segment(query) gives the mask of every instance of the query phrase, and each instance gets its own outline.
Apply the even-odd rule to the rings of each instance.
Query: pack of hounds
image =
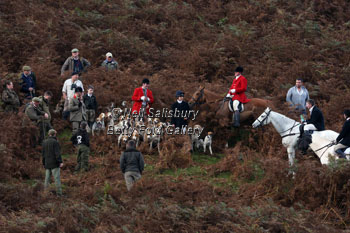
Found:
[[[133,139],[136,143],[136,147],[139,147],[141,143],[148,144],[150,152],[153,148],[157,147],[159,153],[160,151],[160,143],[164,140],[165,132],[165,128],[172,125],[168,122],[163,122],[158,118],[146,118],[145,120],[142,118],[134,118],[129,114],[122,115],[122,109],[116,106],[112,103],[107,109],[107,113],[101,113],[96,119],[91,129],[88,126],[86,130],[94,136],[105,133],[109,131],[118,132],[123,132],[117,135],[118,147],[125,147],[128,141]],[[200,133],[203,129],[203,127],[197,124],[193,126],[194,132],[193,134],[189,136],[191,141],[191,150],[194,151],[194,149],[198,150],[202,147],[205,154],[207,147],[211,155],[213,154],[212,149],[212,140],[213,132],[208,132],[204,139],[200,139]],[[58,102],[55,112],[59,112],[62,108]],[[126,101],[122,101],[122,107],[126,107]],[[148,129],[154,129],[152,130],[140,130],[142,127]]]

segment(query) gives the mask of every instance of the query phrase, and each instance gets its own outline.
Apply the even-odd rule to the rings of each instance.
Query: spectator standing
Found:
[[[30,66],[23,66],[23,72],[21,75],[21,89],[20,91],[24,93],[25,96],[24,97],[25,99],[30,101],[34,96],[35,98],[36,84],[36,77]]]
[[[82,93],[82,89],[81,87],[77,87],[75,91],[74,97],[69,99],[69,105],[68,109],[70,112],[70,120],[72,123],[73,134],[78,130],[82,121],[86,121],[87,117],[86,116],[86,108],[84,103],[83,102]]]
[[[16,112],[17,114],[20,104],[19,98],[18,96],[14,90],[13,87],[13,82],[9,81],[6,81],[4,84],[4,89],[2,93],[2,99],[3,105],[5,112]]]
[[[144,159],[141,153],[141,152],[136,149],[135,148],[135,141],[131,140],[129,141],[128,141],[126,150],[123,152],[120,158],[120,167],[124,175],[125,180],[126,182],[127,190],[130,191],[135,182],[141,178],[142,173],[144,169]]]
[[[40,134],[39,143],[40,144],[43,140],[45,137],[46,129],[49,128],[46,124],[48,124],[43,120],[47,120],[48,118],[48,114],[43,111],[39,109],[40,100],[38,97],[34,97],[32,100],[32,101],[28,106],[25,111],[25,113],[29,118],[32,121],[36,123],[37,127],[39,127]]]
[[[108,52],[106,55],[106,60],[102,62],[101,66],[102,66],[103,68],[104,66],[107,71],[113,70],[117,70],[119,68],[118,63],[118,62],[114,60],[112,53]]]
[[[80,74],[87,71],[88,67],[92,66],[91,65],[90,62],[86,59],[82,57],[79,57],[79,50],[76,48],[75,48],[71,50],[72,56],[68,57],[64,63],[61,69],[61,76],[63,76],[66,71],[73,72]]]
[[[45,169],[45,181],[44,186],[46,190],[50,184],[51,174],[54,178],[55,182],[57,191],[57,195],[62,195],[62,191],[60,177],[60,170],[63,166],[63,164],[60,151],[60,146],[57,140],[56,136],[57,132],[53,129],[50,129],[48,135],[49,137],[45,140],[44,140],[42,148],[42,154],[43,158],[42,159],[43,165]]]
[[[79,73],[73,72],[71,78],[67,79],[64,83],[62,90],[62,94],[65,101],[64,100],[63,117],[64,119],[68,119],[69,113],[68,107],[69,101],[69,99],[73,98],[77,87],[80,87],[84,92],[83,84],[79,79]]]
[[[299,78],[297,79],[296,80],[296,84],[295,86],[290,88],[287,93],[286,100],[290,105],[292,107],[296,110],[305,115],[306,115],[306,102],[309,98],[309,94],[307,89],[303,86],[303,79]]]
[[[89,155],[90,151],[89,136],[86,130],[87,123],[86,122],[82,122],[80,126],[80,128],[71,138],[72,144],[78,147],[77,164],[75,168],[76,173],[77,172],[81,170],[79,169],[84,169],[84,171],[88,171],[89,167]]]
[[[49,107],[50,100],[51,100],[53,95],[51,91],[46,91],[43,96],[40,96],[38,97],[40,101],[39,104],[39,108],[40,110],[48,115],[48,117],[47,119],[43,119],[45,127],[47,127],[43,130],[45,130],[45,135],[51,128],[52,130],[51,121],[51,115]]]
[[[93,123],[94,123],[98,105],[97,102],[96,98],[94,94],[94,90],[93,86],[90,85],[88,88],[88,93],[84,95],[83,100],[86,107],[86,109],[87,121],[90,129],[92,129],[92,127]]]

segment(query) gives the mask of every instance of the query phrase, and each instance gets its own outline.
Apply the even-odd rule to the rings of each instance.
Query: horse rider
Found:
[[[242,75],[243,71],[243,68],[239,66],[235,70],[235,78],[233,81],[229,91],[226,97],[233,100],[233,106],[234,112],[233,116],[234,118],[234,122],[233,126],[235,127],[239,127],[240,125],[240,114],[239,107],[240,103],[246,103],[250,101],[251,100],[246,98],[245,92],[247,89],[247,82],[246,78]]]
[[[336,139],[334,149],[335,153],[338,154],[339,158],[346,158],[345,154],[342,149],[349,147],[350,147],[350,110],[346,109],[343,113],[344,118],[346,119],[341,131],[339,135]]]
[[[325,127],[323,114],[320,109],[315,106],[315,104],[314,100],[310,99],[309,98],[306,102],[306,106],[310,113],[310,118],[307,120],[303,122],[304,123],[300,125],[300,139],[305,131],[316,130],[320,131],[325,130]]]

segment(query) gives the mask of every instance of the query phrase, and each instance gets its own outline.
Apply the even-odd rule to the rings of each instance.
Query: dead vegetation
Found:
[[[8,79],[15,81],[15,89],[19,92],[18,73],[24,64],[31,66],[38,79],[38,93],[42,94],[45,89],[54,92],[52,110],[61,97],[61,88],[65,79],[59,76],[59,69],[74,47],[80,48],[81,54],[92,63],[92,68],[81,77],[85,86],[94,85],[100,113],[113,101],[119,106],[125,99],[131,106],[131,95],[143,78],[150,78],[156,109],[169,108],[175,100],[174,94],[179,88],[185,92],[185,101],[202,84],[224,96],[232,81],[228,79],[237,64],[243,66],[249,87],[249,96],[271,99],[278,112],[297,118],[284,104],[286,93],[298,77],[304,78],[311,96],[323,111],[327,128],[339,131],[343,121],[341,114],[344,108],[349,108],[350,45],[349,41],[350,11],[347,1],[209,1],[205,0],[175,1],[155,0],[127,1],[77,0],[73,3],[61,0],[35,1],[14,0],[0,2],[0,72],[1,82]],[[266,126],[265,131],[251,130],[249,125],[238,131],[218,129],[215,123],[209,123],[210,113],[198,120],[206,129],[202,132],[213,131],[213,151],[225,154],[224,158],[214,164],[199,164],[188,151],[189,143],[185,138],[169,137],[162,145],[160,154],[148,153],[148,147],[141,147],[147,164],[144,176],[131,193],[127,193],[119,164],[121,150],[116,147],[116,137],[106,135],[92,138],[91,172],[73,176],[75,159],[68,135],[60,139],[65,155],[62,176],[66,197],[60,199],[42,192],[43,171],[40,158],[40,146],[33,147],[38,132],[35,126],[28,124],[22,127],[23,111],[17,115],[9,116],[1,112],[0,130],[0,228],[8,232],[246,232],[338,232],[349,227],[350,219],[350,166],[346,163],[322,167],[315,158],[297,156],[297,174],[294,180],[288,174],[287,156],[279,137],[272,127]],[[118,71],[106,72],[99,67],[107,51],[111,51],[122,68]],[[62,134],[69,124],[53,114],[53,126]],[[167,173],[187,168],[188,175],[167,175]],[[223,174],[230,174],[220,183],[215,181]],[[233,148],[223,149],[228,138]]]

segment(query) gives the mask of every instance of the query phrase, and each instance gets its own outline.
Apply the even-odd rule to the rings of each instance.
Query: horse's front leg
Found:
[[[294,164],[295,160],[295,148],[293,147],[287,147],[288,157],[289,161],[289,165],[291,168]]]

